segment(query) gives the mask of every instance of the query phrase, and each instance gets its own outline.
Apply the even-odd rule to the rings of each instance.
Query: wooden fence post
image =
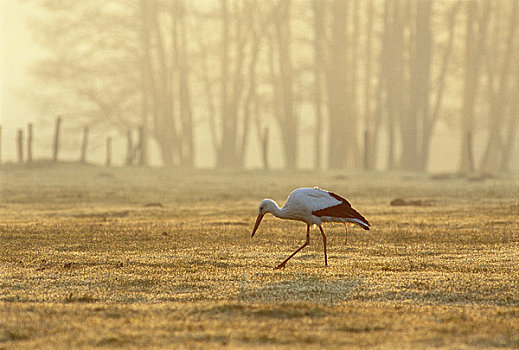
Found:
[[[32,159],[33,159],[32,155],[33,135],[33,124],[31,123],[29,123],[27,127],[27,162],[28,164],[32,163]]]
[[[56,119],[55,130],[53,148],[53,158],[52,158],[54,162],[57,162],[58,158],[59,146],[59,140],[61,121],[61,117],[59,117]]]
[[[16,138],[17,148],[18,161],[19,163],[23,163],[24,158],[23,149],[23,131],[22,129],[18,129]]]
[[[112,150],[112,144],[111,146],[112,140],[110,136],[108,136],[106,140],[106,158],[105,163],[106,167],[110,167],[111,166]]]
[[[80,162],[82,163],[86,163],[86,155],[88,144],[88,140],[89,128],[87,124],[83,129],[83,137],[81,147]]]

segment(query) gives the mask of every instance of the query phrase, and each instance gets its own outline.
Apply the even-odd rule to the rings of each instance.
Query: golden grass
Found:
[[[0,252],[0,348],[87,348],[96,347],[153,348],[321,348],[519,348],[519,179],[513,175],[477,182],[455,179],[432,181],[426,175],[304,172],[245,172],[162,169],[109,169],[63,166],[33,169],[5,166],[1,171]],[[272,269],[305,241],[305,224],[266,217],[254,239],[249,239],[259,200],[268,196],[282,203],[292,188],[317,185],[344,195],[373,225],[371,232],[349,226],[347,245],[344,226],[327,226],[329,268],[324,268],[321,236],[315,228],[311,235],[311,244],[292,259],[282,271]],[[396,197],[427,200],[427,207],[391,207],[389,202]]]

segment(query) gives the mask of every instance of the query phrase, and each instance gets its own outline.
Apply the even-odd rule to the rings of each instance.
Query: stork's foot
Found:
[[[275,267],[274,270],[285,268],[285,266],[286,262],[282,262],[282,263]]]

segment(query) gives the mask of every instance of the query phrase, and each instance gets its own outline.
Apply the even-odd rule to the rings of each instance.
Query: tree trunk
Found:
[[[157,128],[155,132],[164,165],[171,166],[175,164],[175,158],[180,159],[179,150],[179,134],[174,119],[174,97],[171,80],[171,70],[167,63],[166,49],[167,49],[163,36],[159,14],[159,5],[156,0],[152,0],[150,8],[150,19],[147,24],[151,27],[150,33],[154,36],[155,48],[157,55],[157,72],[155,79],[158,87],[154,90],[157,94],[158,110],[156,114],[157,119],[156,124]]]
[[[364,170],[373,170],[375,167],[375,159],[374,155],[376,151],[373,146],[374,142],[370,136],[372,135],[376,127],[375,124],[373,112],[373,98],[372,94],[373,86],[372,82],[373,78],[372,76],[373,72],[372,66],[373,38],[373,0],[368,0],[367,11],[367,22],[365,31],[366,33],[365,62],[364,97],[364,117],[365,121],[364,150]]]
[[[347,105],[348,111],[345,117],[347,118],[346,140],[348,153],[346,159],[346,166],[349,168],[359,168],[361,165],[361,149],[359,145],[359,132],[358,125],[359,105],[358,100],[359,92],[358,86],[360,85],[358,79],[359,63],[361,60],[359,56],[359,39],[360,35],[359,28],[360,16],[359,7],[360,1],[352,1],[352,25],[351,36],[349,40],[351,44],[350,57],[349,63],[347,63],[350,68],[351,73],[349,78],[348,89],[348,100]]]
[[[179,155],[180,153],[180,161],[183,166],[194,167],[194,141],[193,118],[193,111],[191,103],[190,74],[190,69],[187,58],[188,56],[187,47],[185,19],[186,13],[185,8],[185,4],[183,0],[177,0],[171,4],[171,7],[173,47],[178,76],[178,98],[180,119],[182,132],[180,136],[181,137]]]
[[[411,43],[411,48],[410,97],[410,109],[409,113],[405,113],[401,126],[402,144],[401,167],[406,170],[424,170],[422,145],[424,144],[425,133],[425,125],[429,118],[430,88],[431,57],[432,51],[430,22],[432,1],[416,1],[415,31],[414,42]]]
[[[434,102],[431,107],[430,118],[424,121],[422,141],[421,170],[426,170],[430,154],[430,145],[436,123],[439,118],[439,112],[442,105],[445,88],[445,84],[449,63],[451,60],[453,46],[455,35],[456,16],[462,0],[458,0],[452,7],[448,16],[448,20],[449,32],[447,46],[442,56],[440,72],[437,84],[431,84],[433,85],[437,85],[436,93]]]
[[[233,129],[234,116],[231,115],[230,104],[230,69],[229,65],[230,55],[230,26],[231,18],[229,13],[227,0],[221,0],[221,14],[222,28],[220,64],[221,68],[220,82],[221,82],[220,112],[222,125],[222,133],[221,142],[218,149],[217,156],[217,167],[236,167],[237,163],[235,151],[236,138]]]
[[[512,2],[512,10],[510,14],[510,22],[507,29],[508,35],[506,42],[506,50],[503,54],[503,61],[498,69],[500,68],[497,87],[495,92],[491,87],[490,92],[491,96],[490,100],[491,104],[488,116],[488,125],[489,135],[486,147],[481,162],[481,172],[489,173],[499,168],[499,160],[500,156],[504,151],[503,147],[504,143],[503,137],[506,130],[502,127],[505,125],[504,120],[504,107],[507,103],[508,91],[510,91],[510,78],[511,64],[515,53],[514,39],[517,35],[517,25],[518,1]],[[491,41],[494,43],[498,42],[501,33],[497,31],[496,40]],[[490,52],[490,55],[495,56],[498,48]],[[497,65],[500,63],[489,59],[492,65]],[[511,98],[517,100],[517,96]],[[488,85],[493,87],[493,84]]]
[[[390,20],[391,14],[391,10],[389,5],[389,1],[384,2],[383,31],[381,39],[382,41],[382,48],[379,56],[377,65],[378,69],[378,76],[374,99],[375,105],[373,115],[372,131],[370,139],[370,148],[372,151],[372,163],[374,168],[376,167],[378,158],[378,142],[383,132],[383,123],[389,119],[387,116],[388,94],[387,92],[390,87],[388,81],[389,69],[389,61],[387,58],[390,52],[391,24]]]
[[[461,159],[459,169],[460,173],[469,173],[474,171],[474,163],[472,159],[472,138],[474,127],[474,121],[475,105],[479,84],[481,61],[483,49],[486,38],[487,28],[489,13],[488,2],[482,10],[481,17],[478,22],[477,16],[479,2],[470,1],[465,3],[467,16],[466,21],[465,54],[465,68],[463,84],[462,128],[462,140]],[[475,26],[479,24],[477,33]]]
[[[257,15],[257,3],[251,1],[246,7],[244,16],[245,21],[249,23],[248,27],[249,43],[249,57],[248,64],[244,73],[245,77],[246,86],[244,86],[243,101],[241,107],[241,137],[238,138],[238,156],[242,165],[245,166],[245,161],[253,114],[256,113],[254,109],[257,104],[257,66],[259,55],[261,48],[261,37],[258,26],[254,20]]]
[[[347,37],[345,20],[348,14],[348,2],[336,0],[332,2],[331,43],[342,43],[329,46],[329,62],[326,77],[328,100],[328,106],[329,120],[328,167],[332,169],[340,169],[345,167],[348,150],[347,140],[345,138],[346,129],[348,128],[347,121],[347,99],[348,83],[347,78],[348,74],[347,67]]]
[[[323,115],[322,108],[322,76],[324,67],[323,46],[322,44],[325,39],[324,14],[327,5],[322,1],[318,0],[313,0],[314,22],[314,39],[313,43],[314,55],[314,95],[315,119],[314,142],[314,168],[319,169],[322,165],[322,141],[323,137],[322,132]]]
[[[504,172],[510,170],[510,166],[514,153],[517,152],[518,146],[516,142],[518,129],[519,127],[518,121],[519,117],[519,103],[516,101],[511,109],[508,120],[509,120],[502,154],[501,155],[500,165],[499,169]],[[516,89],[516,90],[519,95],[519,89]]]
[[[399,119],[404,116],[405,110],[404,89],[405,91],[404,78],[404,59],[403,55],[404,47],[404,19],[402,13],[404,9],[400,0],[393,0],[389,5],[387,16],[388,20],[385,30],[389,31],[389,44],[387,48],[388,53],[386,89],[387,93],[387,131],[389,142],[387,152],[387,169],[391,170],[395,169],[397,165],[395,161],[396,149],[396,127]]]
[[[298,124],[294,109],[293,84],[293,68],[292,63],[291,40],[290,18],[291,14],[291,0],[284,0],[279,3],[280,9],[275,22],[275,29],[276,29],[279,72],[278,83],[280,88],[281,98],[281,115],[277,116],[280,123],[284,154],[286,167],[290,169],[295,169],[297,165],[297,148]]]
[[[504,143],[503,152],[501,153],[499,170],[503,171],[510,171],[510,166],[514,152],[518,150],[518,146],[516,142],[519,125],[518,121],[519,117],[519,102],[517,98],[513,99],[515,100],[510,101],[511,105],[508,117],[508,124],[506,127],[506,135]],[[515,89],[513,91],[512,96],[519,96],[519,71],[516,71],[516,77],[517,81],[515,85]]]
[[[163,165],[173,165],[174,159],[172,148],[173,146],[171,141],[176,138],[176,131],[174,127],[174,122],[171,126],[172,110],[168,83],[169,73],[166,66],[165,59],[164,47],[157,14],[157,4],[156,0],[140,0],[141,26],[141,34],[140,36],[142,48],[143,92],[145,106],[151,109],[151,113],[153,125],[151,131],[158,145]],[[149,100],[152,104],[147,104]]]
[[[151,129],[150,121],[150,117],[154,124],[158,119],[158,100],[154,75],[154,70],[151,55],[150,32],[149,17],[149,6],[147,0],[140,0],[140,8],[141,24],[139,28],[139,32],[140,44],[142,48],[140,60],[141,64],[141,105],[142,135],[146,135],[142,139],[143,142],[140,148],[140,158],[139,163],[142,167],[148,164],[147,145],[147,136],[150,130],[155,130],[156,128]]]

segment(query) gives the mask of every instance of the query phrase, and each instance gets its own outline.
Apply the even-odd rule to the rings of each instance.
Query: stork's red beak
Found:
[[[251,238],[253,237],[259,226],[261,221],[265,214],[260,214],[262,213],[258,214],[254,227],[252,233]]]

